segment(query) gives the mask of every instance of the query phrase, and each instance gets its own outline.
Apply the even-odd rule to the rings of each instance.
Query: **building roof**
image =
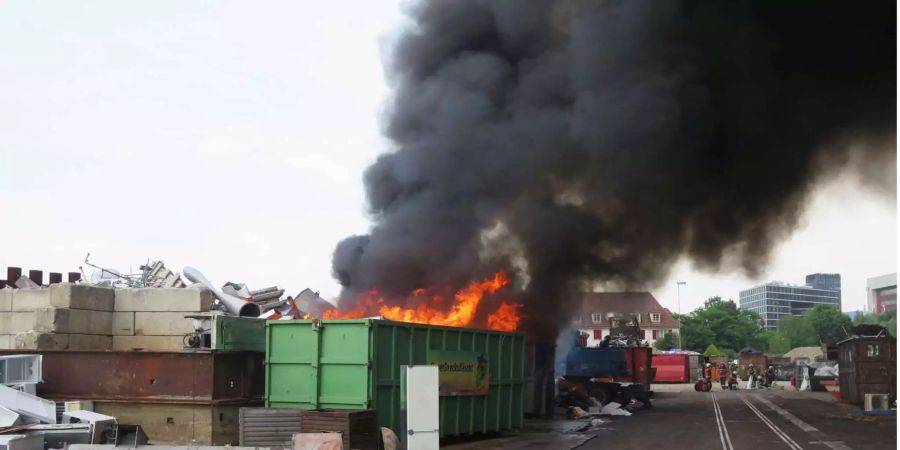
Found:
[[[608,314],[621,315],[641,315],[640,324],[641,328],[656,327],[676,328],[680,327],[680,322],[674,319],[668,310],[662,307],[650,292],[593,292],[584,294],[580,315],[574,319],[579,320],[582,326],[592,325],[609,327]],[[650,321],[649,313],[659,313],[661,320],[657,324]],[[592,314],[601,313],[601,322],[597,323],[592,321]]]
[[[866,284],[866,289],[871,290],[879,289],[887,287],[897,287],[897,272],[894,273],[886,274],[874,277],[868,278]]]
[[[815,361],[824,356],[824,354],[820,346],[810,346],[808,347],[797,347],[784,354],[783,356],[790,359],[792,362],[798,359],[807,359],[810,361]]]

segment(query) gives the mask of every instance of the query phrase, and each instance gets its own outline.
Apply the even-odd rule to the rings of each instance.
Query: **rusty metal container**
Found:
[[[378,448],[378,436],[377,415],[375,410],[302,410],[301,415],[301,433],[339,432],[343,441],[345,449],[374,450]]]
[[[838,343],[839,380],[841,397],[846,402],[856,404],[863,404],[866,393],[889,394],[891,403],[896,399],[896,339],[884,336],[880,337],[870,337],[852,338]]]
[[[654,381],[656,370],[652,365],[653,356],[651,347],[628,347],[623,349],[625,352],[628,377],[615,377],[615,381],[641,384],[647,391],[651,391],[651,383]]]
[[[759,373],[763,373],[766,369],[767,365],[767,357],[763,354],[741,354],[739,357],[739,365],[743,367],[744,371],[741,379],[745,381],[749,378],[746,374],[746,369],[751,363],[758,369]]]
[[[52,400],[91,400],[109,402],[186,404],[211,405],[244,404],[263,401],[264,397],[264,354],[255,352],[158,352],[90,351],[4,350],[0,354],[43,354],[43,383],[38,385],[38,395]]]

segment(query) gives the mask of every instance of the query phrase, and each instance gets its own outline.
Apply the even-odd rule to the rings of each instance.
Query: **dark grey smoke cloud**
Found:
[[[578,291],[592,281],[644,288],[665,279],[672,264],[682,255],[710,270],[722,269],[727,256],[750,275],[762,270],[774,246],[794,228],[814,185],[853,156],[869,162],[895,158],[896,64],[895,3],[887,1],[501,1],[452,0],[419,2],[410,12],[415,25],[400,38],[388,67],[396,88],[386,132],[397,150],[381,156],[364,174],[373,227],[367,235],[350,237],[336,246],[333,272],[344,287],[344,302],[352,302],[354,293],[376,287],[389,294],[403,294],[420,286],[458,285],[503,267],[518,275],[519,299],[525,303],[529,332],[549,338],[568,319]],[[851,146],[859,138],[882,145]]]

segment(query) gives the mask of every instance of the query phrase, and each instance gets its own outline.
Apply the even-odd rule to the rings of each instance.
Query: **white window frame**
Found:
[[[594,323],[602,323],[602,313],[592,313],[591,316],[591,322]]]
[[[661,313],[650,313],[650,319],[651,323],[660,323],[661,321]]]

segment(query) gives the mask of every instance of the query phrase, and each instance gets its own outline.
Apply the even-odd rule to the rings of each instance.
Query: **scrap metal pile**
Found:
[[[148,440],[140,426],[119,424],[115,417],[79,409],[74,405],[58,403],[35,396],[37,382],[41,382],[42,355],[29,354],[0,356],[0,446],[30,450],[42,450],[46,448],[65,448],[71,444],[105,444],[131,446],[146,444]]]
[[[213,309],[223,313],[244,317],[259,317],[271,320],[319,317],[324,310],[333,308],[332,304],[320,297],[318,293],[308,288],[293,296],[283,297],[285,290],[277,286],[273,286],[252,290],[245,283],[227,282],[220,287],[215,286],[202,272],[187,265],[180,274],[167,268],[162,261],[149,261],[139,266],[140,272],[127,273],[93,264],[89,261],[90,253],[85,257],[85,264],[96,269],[91,278],[86,275],[83,267],[79,267],[85,283],[102,287],[129,288],[179,288],[202,287],[211,291],[217,299]],[[28,287],[41,287],[32,282],[22,281]]]

